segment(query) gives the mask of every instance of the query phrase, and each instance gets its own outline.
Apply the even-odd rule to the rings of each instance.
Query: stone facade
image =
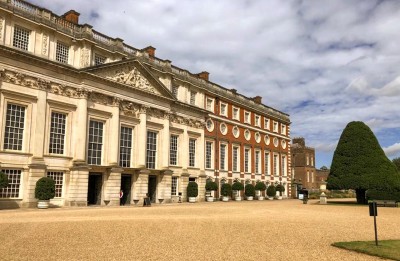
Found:
[[[155,56],[155,48],[150,46],[140,50],[127,45],[120,39],[114,39],[97,32],[89,24],[79,25],[79,13],[72,10],[62,16],[58,16],[47,10],[19,0],[12,1],[0,0],[0,168],[9,176],[10,185],[0,191],[0,207],[24,207],[35,206],[37,201],[34,197],[35,182],[45,175],[53,177],[57,184],[57,195],[50,203],[61,206],[111,205],[126,204],[141,204],[147,193],[154,203],[168,203],[186,199],[186,188],[189,181],[196,181],[199,185],[199,200],[205,200],[204,186],[207,178],[231,182],[235,179],[245,182],[263,181],[281,183],[287,186],[286,194],[290,195],[290,121],[288,115],[261,104],[261,97],[249,98],[210,82],[207,73],[193,74]],[[220,145],[226,144],[225,165],[221,170]],[[233,170],[233,146],[238,147],[237,167]],[[226,104],[226,114],[221,115],[220,104]],[[239,109],[239,118],[233,115],[234,107]],[[265,153],[270,153],[270,160],[265,165]],[[213,145],[211,152],[205,148],[210,141]],[[247,148],[248,157],[245,164],[244,154]],[[211,156],[212,166],[206,162]],[[120,190],[125,194],[120,201]],[[206,122],[210,123],[215,127],[211,129]]]

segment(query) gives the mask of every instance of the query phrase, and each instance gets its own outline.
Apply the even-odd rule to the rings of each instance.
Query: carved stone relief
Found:
[[[80,64],[81,68],[89,66],[90,64],[89,58],[90,54],[89,50],[85,48],[84,47],[81,51]]]
[[[3,25],[5,20],[4,19],[3,17],[0,17],[0,41],[4,40],[3,39],[3,31],[4,25]]]
[[[43,36],[42,43],[42,55],[47,55],[48,53],[48,35],[44,34]]]

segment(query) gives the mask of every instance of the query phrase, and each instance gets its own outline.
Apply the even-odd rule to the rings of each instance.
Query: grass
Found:
[[[366,254],[383,258],[391,259],[400,261],[400,240],[383,240],[378,242],[378,246],[375,245],[375,241],[363,241],[341,242],[337,242],[332,244],[333,246]]]

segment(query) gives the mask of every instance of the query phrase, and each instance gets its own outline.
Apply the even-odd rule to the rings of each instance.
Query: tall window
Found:
[[[314,172],[311,172],[311,181],[313,184],[314,180]]]
[[[213,99],[209,98],[207,98],[206,101],[206,109],[210,111],[214,111],[213,104]]]
[[[207,141],[206,144],[206,165],[205,167],[209,169],[212,168],[212,144],[214,143]]]
[[[19,196],[20,187],[21,181],[21,170],[9,169],[3,169],[2,172],[6,174],[8,178],[9,183],[7,187],[0,189],[0,198],[18,198]]]
[[[255,126],[261,127],[261,117],[259,115],[255,115]]]
[[[274,153],[273,160],[273,166],[274,170],[272,171],[274,171],[274,175],[277,176],[279,175],[278,170],[278,155],[275,155]]]
[[[191,105],[195,105],[196,103],[196,98],[197,92],[193,91],[190,91],[190,103]]]
[[[171,135],[170,138],[170,165],[177,165],[178,149],[178,136],[176,135]]]
[[[98,54],[95,54],[94,61],[94,62],[96,66],[99,65],[104,64],[106,60],[106,57],[102,56]]]
[[[261,152],[259,151],[255,151],[255,173],[257,174],[261,174],[261,166],[260,161],[261,163]]]
[[[127,168],[131,167],[131,162],[132,142],[132,135],[133,129],[128,127],[122,127],[121,125],[120,134],[120,156],[119,163],[121,167],[125,167]]]
[[[157,134],[156,132],[148,131],[147,134],[147,153],[146,164],[147,168],[151,169],[155,169],[156,165],[156,161],[157,143]]]
[[[270,122],[268,118],[264,118],[264,129],[268,129],[269,131],[270,127]]]
[[[281,159],[281,160],[282,176],[286,176],[286,156],[282,156]]]
[[[233,107],[233,112],[232,110],[233,114],[233,119],[238,120],[240,120],[239,113],[240,112],[239,108]]]
[[[264,161],[265,175],[270,175],[270,154],[269,152],[265,152],[264,155]]]
[[[311,166],[314,166],[314,159],[312,155],[311,158]]]
[[[239,165],[239,147],[235,146],[233,146],[232,157],[232,171],[234,172],[238,172],[239,170],[238,163]]]
[[[103,138],[103,123],[98,121],[91,120],[90,123],[89,129],[88,160],[88,164],[99,165],[101,165],[102,152]]]
[[[226,103],[222,103],[221,101],[220,106],[220,115],[227,116],[227,109],[228,105]]]
[[[16,26],[14,27],[13,46],[27,51],[28,49],[29,43],[29,39],[30,31],[26,29]]]
[[[172,93],[175,98],[178,98],[178,89],[179,87],[175,85],[173,85],[172,88]]]
[[[249,148],[245,148],[244,153],[244,171],[247,173],[251,172],[250,171],[250,150]]]
[[[22,150],[23,142],[24,123],[25,119],[25,107],[17,105],[11,104],[7,104],[7,110],[5,128],[4,145],[4,149],[13,150]]]
[[[196,147],[196,139],[189,139],[189,167],[195,167],[195,163]]]
[[[226,144],[220,144],[220,170],[226,170]]]
[[[278,122],[275,122],[274,120],[273,125],[273,130],[274,132],[278,132]]]
[[[244,119],[245,123],[251,124],[249,123],[251,123],[250,116],[250,112],[246,112],[246,110],[244,114]]]
[[[309,155],[307,153],[306,158],[306,165],[309,165]]]
[[[55,182],[55,197],[62,197],[63,178],[63,172],[47,172],[47,177],[48,177],[52,178]]]
[[[281,125],[281,134],[286,135],[286,125],[282,124]]]
[[[308,170],[307,173],[307,182],[310,182],[310,174]]]
[[[49,149],[49,153],[54,154],[64,154],[65,135],[66,129],[66,114],[59,113],[55,112],[52,112],[51,115],[50,137]]]
[[[177,196],[178,194],[178,177],[174,176],[172,176],[171,189],[171,195],[173,196]]]
[[[56,49],[56,60],[59,62],[64,63],[68,63],[69,49],[70,48],[66,45],[60,42],[57,42]]]

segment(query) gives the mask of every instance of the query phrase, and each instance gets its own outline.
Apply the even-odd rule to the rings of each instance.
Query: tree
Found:
[[[392,161],[395,165],[396,166],[398,171],[400,172],[400,157],[396,157],[398,158],[394,158]]]
[[[8,185],[8,176],[4,173],[0,171],[0,189],[3,188],[7,187]]]
[[[319,169],[325,171],[329,169],[325,166],[323,166]]]
[[[375,136],[368,126],[361,122],[350,122],[343,131],[340,138],[334,154],[330,172],[327,181],[327,189],[355,189],[358,204],[366,204],[367,202],[365,194],[368,189],[373,189],[383,191],[392,191],[400,188],[400,175],[397,171],[395,166],[386,156],[379,144]]]

